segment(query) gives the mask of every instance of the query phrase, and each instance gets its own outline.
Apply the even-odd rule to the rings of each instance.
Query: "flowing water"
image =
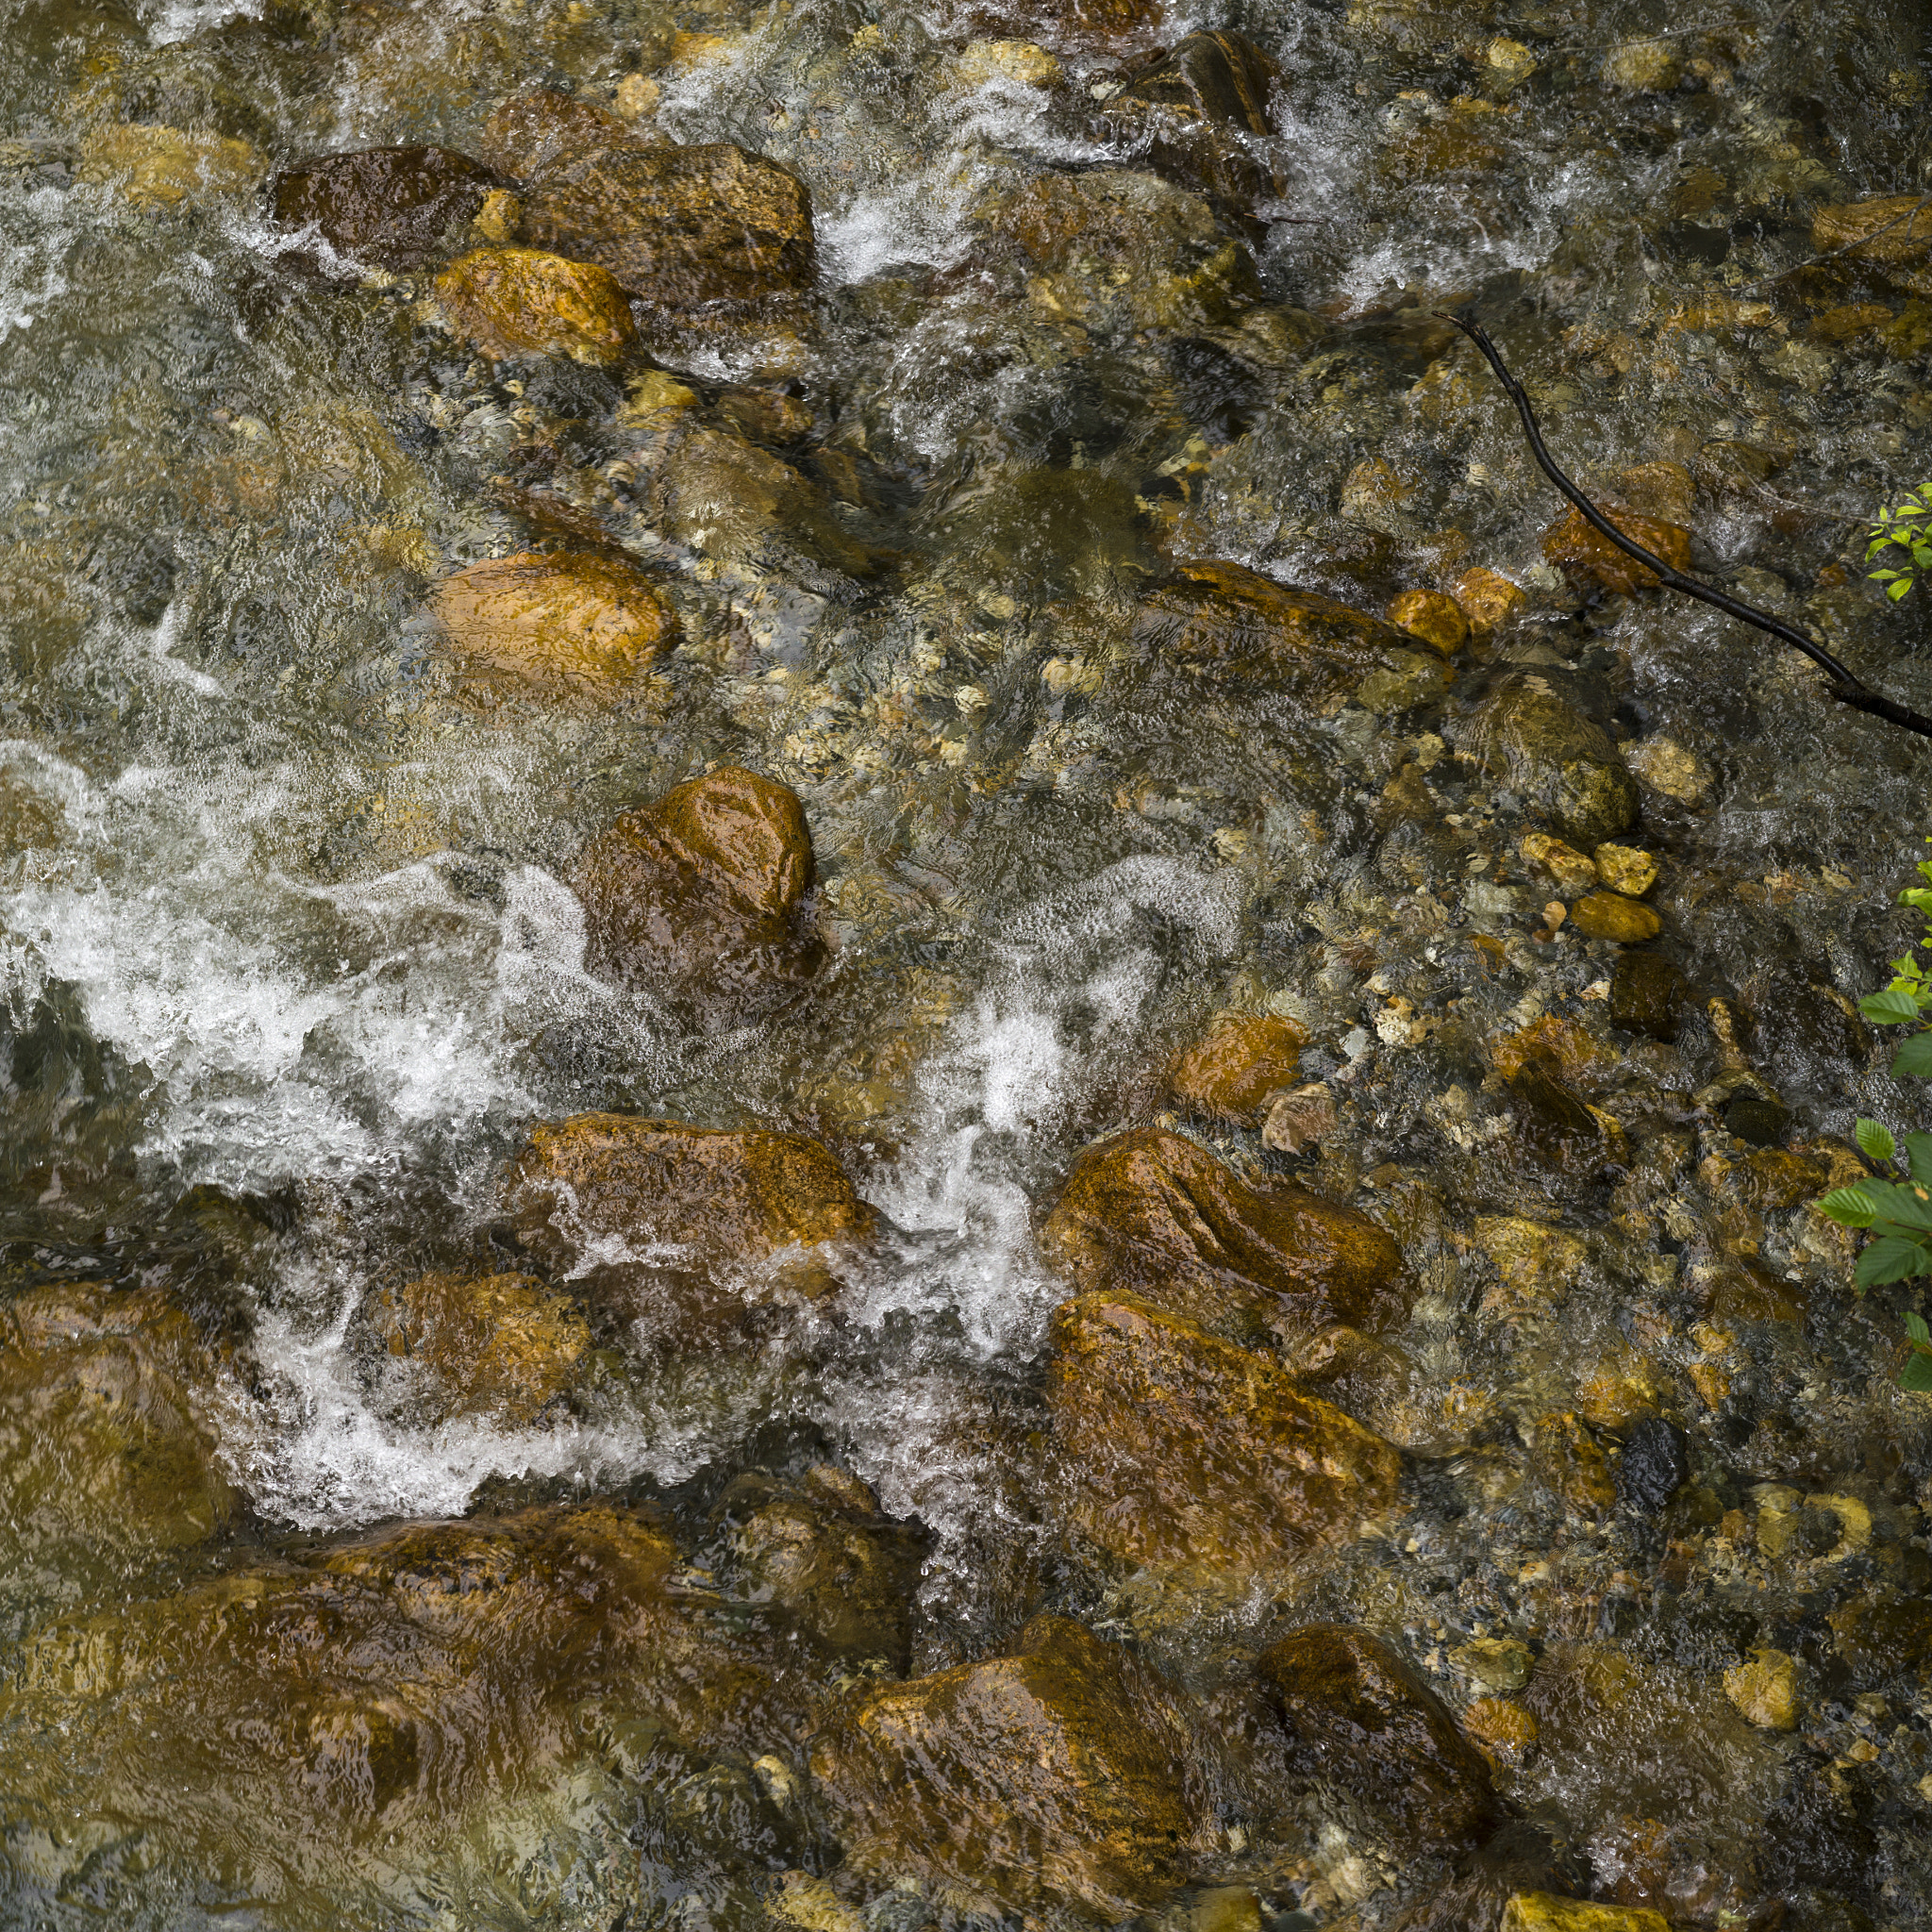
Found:
[[[48,1382],[16,1334],[0,1433],[0,1923],[24,1926],[912,1926],[1021,1913],[1013,1893],[851,1857],[837,1802],[800,1791],[824,1702],[1004,1652],[1036,1612],[1068,1614],[1158,1669],[1211,1774],[1213,1820],[1149,1924],[1492,1924],[1507,1894],[1285,1760],[1249,1688],[1263,1645],[1318,1617],[1378,1631],[1458,1713],[1487,1694],[1471,1644],[1523,1642],[1534,1743],[1497,1747],[1496,1789],[1544,1850],[1523,1884],[1720,1927],[1912,1925],[1932,1916],[1932,1409],[1895,1386],[1907,1287],[1854,1295],[1848,1243],[1808,1213],[1862,1113],[1926,1125],[1924,1100],[1849,1009],[1913,935],[1892,902],[1918,856],[1932,753],[1829,700],[1801,660],[1707,608],[1566,577],[1538,547],[1557,510],[1491,378],[1437,311],[1473,303],[1587,484],[1694,527],[1701,570],[1818,632],[1890,695],[1932,710],[1920,616],[1861,581],[1862,521],[1920,475],[1932,409],[1928,271],[1810,262],[1815,208],[1932,188],[1925,23],[1909,0],[1189,7],[1108,40],[1073,13],[842,0],[0,0],[0,1212],[7,1295],[185,1318],[192,1422],[100,1364]],[[1153,1122],[1365,1213],[1403,1243],[1412,1292],[1370,1368],[1324,1389],[1408,1457],[1401,1500],[1359,1535],[1236,1574],[1109,1557],[1075,1532],[1044,1406],[1050,1316],[1072,1291],[1039,1247],[1041,1221],[1083,1146]],[[275,1744],[278,1699],[417,1668],[340,1609],[299,1642],[235,1608],[362,1547],[382,1525],[607,1501],[648,1513],[723,1615],[757,1607],[719,1526],[735,1479],[797,1487],[825,1463],[858,1476],[917,1550],[907,1655],[824,1668],[770,1736],[624,1731],[624,1684],[524,1706],[563,1665],[516,1649],[440,1690],[443,1756],[385,1787],[376,1742]],[[675,142],[732,142],[794,168],[810,189],[819,260],[809,325],[786,348],[669,332],[621,370],[476,358],[426,313],[427,274],[384,272],[275,225],[259,183],[316,154],[426,141],[474,153],[491,109],[531,82],[613,103]],[[441,1407],[369,1338],[374,1298],[428,1269],[530,1269],[501,1189],[532,1124],[594,1109],[817,1137],[882,1219],[831,1293],[701,1343],[595,1303],[591,1257],[548,1274],[591,1307],[597,1347],[540,1413]],[[831,961],[801,999],[696,1029],[658,990],[595,970],[575,858],[622,811],[721,764],[776,778],[804,801]],[[1333,693],[1174,671],[1135,617],[1186,558],[1223,558],[1367,611],[1487,566],[1529,593],[1514,621],[1434,671]],[[476,687],[426,616],[436,583],[476,559],[562,543],[491,484],[532,477],[661,587],[682,641],[612,703]],[[1689,975],[1674,1040],[1610,1024],[1616,945],[1582,936],[1521,841],[1554,824],[1532,770],[1485,754],[1523,676],[1583,712],[1645,778],[1628,843],[1658,858],[1659,952]],[[1224,133],[1255,190],[1241,207],[1182,186],[1122,92],[1136,55],[1224,27],[1278,63],[1267,132]],[[626,387],[655,359],[726,425],[733,396],[787,397],[810,513],[715,498],[671,515]],[[1225,1011],[1292,1021],[1340,1124],[1299,1156],[1172,1100],[1169,1062]],[[1544,1161],[1500,1045],[1544,1019],[1612,1148],[1600,1164]],[[1796,1660],[1792,1723],[1748,1722],[1724,1684],[1762,1646]],[[125,127],[245,142],[244,158],[144,177]],[[1664,1417],[1687,1462],[1659,1499],[1632,1475],[1636,1422]],[[1020,206],[1068,240],[1045,270],[1014,242]]]

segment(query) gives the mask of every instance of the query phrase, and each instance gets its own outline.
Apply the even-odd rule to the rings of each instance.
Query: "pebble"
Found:
[[[1638,901],[1612,892],[1595,891],[1581,898],[1571,908],[1571,916],[1578,930],[1588,938],[1613,941],[1622,944],[1639,944],[1655,938],[1661,929],[1661,920],[1653,909]]]

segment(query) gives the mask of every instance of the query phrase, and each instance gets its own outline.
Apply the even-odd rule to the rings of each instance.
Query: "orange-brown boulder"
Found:
[[[574,882],[585,908],[591,968],[637,985],[710,1028],[752,1020],[810,982],[826,952],[808,904],[816,874],[811,841],[800,801],[789,789],[739,767],[722,767],[622,816],[582,854]]]
[[[331,155],[292,167],[276,177],[273,192],[274,215],[285,226],[313,227],[331,247],[341,254],[362,256],[391,269],[415,269],[466,231],[498,179],[488,168],[453,150],[431,146],[402,146]]]
[[[531,248],[475,249],[457,260],[435,280],[435,298],[452,333],[491,358],[561,354],[585,364],[602,365],[620,360],[636,333],[628,303],[615,280],[602,268]]]
[[[1468,1842],[1499,1823],[1500,1812],[1486,1759],[1463,1736],[1446,1707],[1408,1663],[1387,1643],[1365,1630],[1320,1622],[1301,1626],[1267,1649],[1257,1666],[1292,1738],[1298,1770],[1335,1784],[1381,1812],[1405,1839],[1437,1848]]]
[[[595,1298],[618,1297],[662,1320],[729,1318],[777,1291],[814,1299],[830,1290],[824,1251],[866,1237],[876,1221],[828,1148],[803,1136],[760,1130],[734,1132],[658,1120],[594,1112],[536,1126],[507,1178],[505,1199],[522,1239],[558,1273],[579,1276]]]
[[[1541,548],[1548,560],[1574,577],[1589,580],[1608,593],[1622,593],[1658,587],[1657,573],[1622,551],[1587,522],[1580,511],[1573,508],[1566,516],[1544,532]],[[1620,508],[1606,511],[1608,520],[1626,537],[1674,570],[1689,571],[1690,560],[1690,532],[1681,525]]]
[[[1307,1394],[1281,1364],[1128,1294],[1088,1294],[1062,1305],[1052,1321],[1048,1401],[1067,1475],[1066,1517],[1085,1538],[1116,1558],[1133,1564],[1196,1565],[1244,1571],[1277,1568],[1298,1549],[1352,1539],[1362,1520],[1385,1511],[1395,1499],[1401,1465],[1399,1451],[1327,1403]]]
[[[1129,1292],[1215,1330],[1253,1337],[1280,1323],[1303,1328],[1335,1322],[1372,1331],[1401,1318],[1407,1281],[1400,1252],[1391,1237],[1364,1217],[1283,1179],[1250,1185],[1201,1147],[1173,1133],[1148,1128],[1117,1136],[1086,1149],[1075,1162],[1042,1228],[1041,1248],[1049,1262],[1080,1291]]]
[[[1228,1015],[1216,1022],[1205,1036],[1176,1059],[1169,1083],[1176,1103],[1186,1109],[1243,1126],[1258,1124],[1270,1095],[1294,1083],[1300,1054],[1307,1041],[1306,1030],[1291,1021],[1273,1016]]]
[[[1041,1615],[1025,1625],[1012,1653],[871,1691],[831,1726],[811,1753],[812,1774],[829,1801],[852,1862],[865,1872],[940,1882],[1008,1909],[1032,1912],[1072,1906],[1117,1921],[1158,1904],[1185,1880],[1209,1815],[1186,1733],[1160,1681],[1126,1651],[1065,1618]]]
[[[522,554],[473,563],[445,580],[435,596],[434,614],[451,649],[473,666],[549,691],[613,699],[676,638],[675,619],[647,577],[617,559],[591,553],[555,555]]]

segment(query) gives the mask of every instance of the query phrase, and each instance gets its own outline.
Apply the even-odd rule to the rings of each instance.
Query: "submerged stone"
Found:
[[[1284,1180],[1251,1185],[1199,1146],[1171,1132],[1144,1128],[1094,1144],[1078,1158],[1041,1231],[1046,1259],[1079,1291],[1128,1291],[1212,1329],[1253,1335],[1279,1321],[1304,1326],[1338,1322],[1370,1331],[1400,1319],[1408,1287],[1400,1251],[1391,1238],[1365,1217]]]
[[[1626,949],[1619,955],[1611,978],[1608,1005],[1611,1019],[1616,1024],[1663,1041],[1674,1041],[1690,996],[1689,980],[1681,968],[1660,954]]]
[[[622,290],[608,274],[598,267],[529,248],[478,249],[461,257],[435,281],[435,297],[452,332],[491,358],[559,354],[587,364],[607,364],[622,358],[636,330]]]
[[[1670,1922],[1659,1912],[1647,1908],[1591,1903],[1544,1892],[1526,1892],[1511,1895],[1505,1908],[1499,1932],[1670,1932]]]
[[[1169,1082],[1175,1101],[1183,1108],[1238,1124],[1254,1125],[1259,1122],[1271,1095],[1295,1080],[1301,1050],[1307,1043],[1306,1030],[1291,1021],[1272,1016],[1228,1015],[1217,1021],[1175,1063]]]
[[[437,591],[433,610],[451,647],[471,663],[535,687],[608,700],[618,696],[676,637],[676,620],[648,578],[618,559],[584,551],[549,556],[525,553],[473,563],[445,580]]]
[[[273,203],[276,220],[287,227],[314,227],[332,249],[343,255],[363,256],[390,269],[417,268],[467,230],[499,179],[489,168],[452,149],[418,145],[371,149],[325,157],[284,171],[274,183]]]
[[[734,1132],[667,1121],[593,1112],[537,1126],[506,1179],[505,1199],[521,1239],[558,1273],[579,1277],[598,1295],[661,1293],[673,1311],[726,1321],[776,1292],[817,1299],[832,1286],[821,1250],[869,1235],[876,1221],[828,1148],[803,1136],[758,1130]]]
[[[1209,1817],[1188,1740],[1160,1681],[1124,1651],[1063,1617],[1041,1616],[1025,1625],[1012,1653],[872,1691],[835,1723],[812,1749],[812,1775],[828,1796],[853,1863],[873,1874],[933,1879],[1014,1910],[1079,1907],[1115,1921],[1159,1904],[1186,1877]]]
[[[808,902],[816,875],[812,845],[800,800],[787,788],[742,769],[725,765],[622,816],[583,853],[574,881],[586,911],[591,969],[642,987],[710,1028],[743,1024],[809,984],[826,957]]]
[[[1641,1417],[1629,1426],[1615,1471],[1617,1492],[1625,1505],[1649,1515],[1662,1511],[1689,1480],[1690,1472],[1684,1432],[1660,1416]]]
[[[1760,1647],[1753,1651],[1750,1660],[1724,1672],[1724,1693],[1747,1722],[1757,1727],[1781,1731],[1794,1730],[1798,1720],[1798,1674],[1796,1661],[1789,1655],[1773,1647]]]
[[[1165,54],[1138,72],[1118,100],[1146,106],[1155,132],[1146,149],[1148,163],[1158,172],[1216,201],[1237,219],[1253,219],[1256,204],[1281,191],[1275,176],[1257,161],[1241,136],[1267,139],[1274,133],[1269,106],[1281,74],[1274,61],[1243,35],[1224,30],[1189,34]]]
[[[1615,837],[1637,821],[1639,791],[1608,736],[1556,692],[1544,678],[1527,674],[1506,682],[1478,713],[1469,741],[1493,774],[1507,774],[1531,803],[1549,812],[1565,839],[1587,851]]]
[[[371,1328],[391,1355],[417,1362],[425,1373],[425,1405],[436,1419],[473,1414],[491,1416],[509,1427],[525,1425],[570,1383],[579,1359],[591,1344],[589,1328],[571,1297],[526,1275],[508,1274],[481,1276],[437,1271],[378,1294],[371,1312]]]
[[[1543,554],[1550,561],[1574,578],[1585,580],[1609,594],[1626,594],[1634,591],[1657,588],[1660,581],[1656,572],[1620,549],[1573,508],[1563,519],[1547,530],[1542,540]],[[1690,563],[1690,532],[1681,525],[1623,509],[1606,510],[1608,521],[1629,540],[1676,572],[1689,571]]]
[[[153,210],[169,209],[213,196],[244,192],[261,175],[262,158],[247,142],[146,123],[106,124],[90,131],[82,145],[79,178],[91,184],[113,184],[134,207]]]
[[[1452,656],[1468,642],[1472,629],[1468,617],[1454,598],[1439,591],[1418,589],[1402,592],[1391,602],[1387,614],[1390,623],[1408,635],[1422,640],[1444,657]]]
[[[1661,928],[1661,920],[1655,910],[1641,902],[1611,891],[1596,891],[1580,898],[1571,908],[1571,917],[1579,931],[1587,938],[1608,941],[1621,944],[1640,944],[1657,937]]]
[[[1279,1566],[1297,1550],[1353,1538],[1361,1521],[1391,1507],[1402,1468],[1399,1452],[1332,1406],[1302,1391],[1283,1366],[1132,1295],[1094,1293],[1062,1304],[1052,1320],[1048,1402],[1068,1471],[1067,1518],[1090,1541],[1123,1561],[1261,1571]]]
[[[1485,1757],[1464,1738],[1445,1706],[1395,1649],[1367,1630],[1319,1622],[1299,1627],[1263,1652],[1257,1665],[1291,1737],[1297,1769],[1344,1789],[1387,1818],[1400,1834],[1439,1848],[1467,1843],[1483,1836],[1500,1821],[1501,1812]]]

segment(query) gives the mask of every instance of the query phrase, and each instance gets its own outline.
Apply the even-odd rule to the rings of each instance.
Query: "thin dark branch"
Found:
[[[1840,703],[1884,719],[1918,735],[1932,738],[1932,721],[1874,691],[1848,667],[1809,636],[1779,619],[1678,571],[1625,535],[1610,521],[1555,461],[1543,441],[1534,411],[1521,383],[1511,375],[1486,331],[1480,325],[1451,314],[1443,316],[1475,343],[1514,404],[1530,448],[1541,469],[1601,536],[1652,571],[1665,587],[1707,604],[1791,645],[1822,669],[1829,678],[1829,694]]]

